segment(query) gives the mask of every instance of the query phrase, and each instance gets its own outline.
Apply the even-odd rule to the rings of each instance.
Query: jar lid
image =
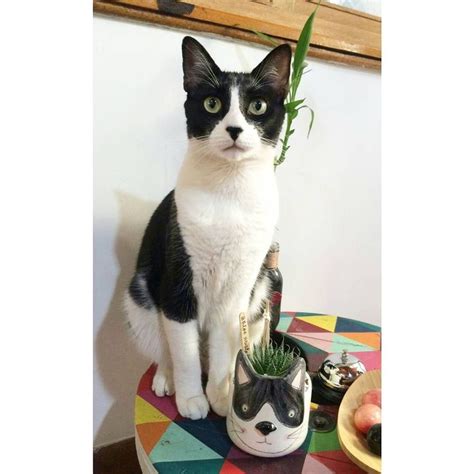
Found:
[[[323,383],[329,387],[341,391],[346,391],[353,382],[362,374],[366,372],[366,369],[362,362],[356,357],[343,350],[343,352],[330,355],[325,359],[320,368],[318,374]]]

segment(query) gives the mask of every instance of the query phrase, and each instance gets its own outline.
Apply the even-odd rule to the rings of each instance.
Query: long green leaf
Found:
[[[314,119],[314,112],[310,107],[306,105],[303,105],[297,109],[298,111],[304,108],[307,108],[310,112],[311,116],[310,123],[308,129],[307,137],[308,139],[312,128],[312,127]]]
[[[313,23],[315,15],[317,8],[308,18],[302,30],[295,50],[293,64],[293,75],[292,79],[296,78],[297,74],[300,74],[301,69],[308,50],[311,39]]]
[[[287,121],[284,138],[279,140],[282,145],[281,153],[279,157],[275,157],[274,164],[275,168],[281,164],[286,158],[286,154],[290,147],[288,143],[290,137],[295,131],[291,124],[297,118],[299,111],[303,108],[308,108],[311,115],[310,123],[308,129],[308,138],[312,128],[314,119],[314,113],[312,109],[306,105],[302,105],[305,99],[297,99],[296,94],[303,75],[307,70],[308,65],[305,61],[309,48],[311,40],[314,19],[321,1],[320,0],[315,9],[306,21],[299,37],[294,54],[288,95],[285,101],[285,110]],[[275,40],[266,34],[254,31],[261,39],[272,44],[277,47],[278,43]]]
[[[306,100],[304,99],[300,99],[302,100],[297,100],[285,103],[284,105],[287,112],[293,110],[300,105]]]
[[[264,33],[253,30],[254,33],[261,39],[270,43],[274,46],[279,46],[279,43],[273,38],[268,35],[264,34]]]

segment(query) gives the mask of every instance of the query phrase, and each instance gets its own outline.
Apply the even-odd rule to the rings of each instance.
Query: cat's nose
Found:
[[[266,436],[270,433],[276,430],[276,429],[275,425],[271,422],[267,421],[263,421],[256,424],[256,429],[260,431],[264,436]]]
[[[228,126],[226,129],[231,137],[234,141],[237,140],[237,139],[239,135],[243,130],[242,128],[238,127]]]

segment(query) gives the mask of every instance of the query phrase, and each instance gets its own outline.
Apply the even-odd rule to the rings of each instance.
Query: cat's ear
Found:
[[[183,39],[182,46],[183,62],[184,84],[185,91],[188,92],[200,85],[204,83],[213,87],[219,87],[219,77],[221,73],[219,68],[205,49],[198,41],[191,37],[187,36]]]
[[[297,362],[293,365],[288,374],[285,378],[286,382],[296,389],[302,391],[304,390],[304,386],[306,373],[306,365],[304,359],[299,358]]]
[[[290,70],[291,58],[292,55],[291,48],[288,44],[282,44],[271,51],[264,59],[251,73],[254,77],[256,85],[267,85],[273,88],[276,93],[283,98],[287,96]]]
[[[252,380],[252,374],[248,367],[247,363],[241,351],[239,351],[237,355],[235,371],[235,379],[236,385],[242,385],[247,383]]]

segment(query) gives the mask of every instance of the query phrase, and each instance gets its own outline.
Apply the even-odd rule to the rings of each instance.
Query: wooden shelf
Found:
[[[268,44],[253,32],[259,31],[295,46],[299,34],[308,16],[317,6],[316,0],[248,0],[236,2],[232,0],[190,0],[183,2],[168,0],[94,0],[94,12],[124,17],[135,20],[188,30],[215,34],[253,43]],[[308,55],[324,60],[373,69],[381,69],[381,18],[322,2],[315,18],[311,43]]]

